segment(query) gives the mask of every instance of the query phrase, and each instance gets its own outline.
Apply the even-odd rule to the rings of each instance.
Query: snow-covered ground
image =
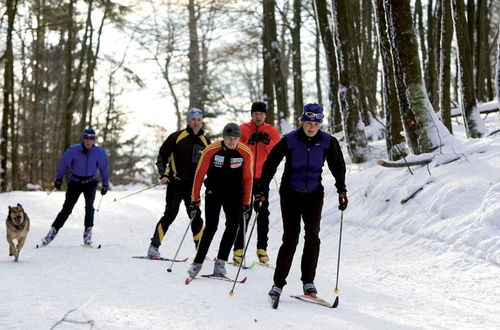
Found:
[[[348,164],[349,207],[344,214],[344,227],[340,271],[340,303],[338,309],[330,309],[294,300],[287,295],[301,293],[299,248],[278,310],[272,310],[268,304],[267,293],[272,284],[272,270],[258,266],[242,271],[249,281],[237,285],[234,296],[228,296],[232,283],[197,278],[188,287],[183,283],[190,263],[176,263],[171,273],[165,271],[171,263],[136,259],[130,257],[145,254],[155,225],[164,208],[164,188],[152,189],[115,203],[113,200],[132,191],[112,191],[104,197],[100,211],[95,216],[94,241],[103,245],[101,250],[81,248],[84,210],[82,199],[54,242],[44,249],[34,248],[48,230],[64,199],[64,193],[18,192],[0,194],[4,219],[7,214],[7,205],[23,204],[31,219],[31,230],[18,264],[11,261],[6,240],[0,239],[0,329],[49,329],[71,311],[65,318],[83,322],[92,320],[96,329],[378,329],[437,328],[500,329],[500,134],[477,140],[465,140],[457,127],[459,140],[436,153],[429,167],[414,167],[412,176],[406,168],[397,169],[383,168],[375,164],[376,159],[385,158],[383,141],[372,144],[372,161],[359,165]],[[322,245],[316,281],[320,296],[333,302],[335,282],[340,218],[331,175],[326,170],[324,182],[326,193],[321,232]],[[269,251],[273,262],[280,244],[281,225],[277,185],[271,184],[271,218]],[[189,220],[183,209],[165,237],[161,250],[163,257],[173,256]],[[195,249],[191,241],[187,239],[180,252],[180,257],[192,257]],[[500,114],[491,114],[486,123],[491,131],[500,127]],[[218,231],[208,255],[216,256],[223,224],[222,218]],[[55,329],[86,329],[89,325],[62,322]],[[249,259],[256,260],[254,238],[249,249]],[[206,261],[202,273],[212,273],[212,262]],[[400,202],[422,187],[421,191],[405,203]],[[235,276],[237,268],[228,265],[229,275]]]

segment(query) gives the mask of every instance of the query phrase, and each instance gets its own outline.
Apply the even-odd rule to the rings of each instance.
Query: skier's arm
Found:
[[[191,201],[200,201],[200,192],[203,180],[210,166],[211,160],[216,152],[220,150],[220,143],[215,143],[208,146],[203,152],[199,160],[196,171],[193,183]]]
[[[174,149],[176,140],[177,134],[171,134],[163,143],[159,150],[159,152],[157,158],[156,166],[157,166],[160,177],[164,177],[167,173],[167,168],[168,160],[170,156]]]
[[[72,159],[72,155],[71,148],[68,148],[63,155],[59,164],[58,171],[57,170],[56,180],[62,181],[65,174],[70,167]]]
[[[253,166],[254,160],[253,154],[242,142],[238,146],[239,151],[242,155],[243,159],[243,174],[242,172],[243,178],[243,205],[250,205],[251,201],[252,191],[253,178],[254,174],[253,172],[254,164]]]
[[[260,189],[265,190],[259,192],[269,191],[269,184],[277,170],[277,168],[282,160],[285,156],[287,151],[287,144],[286,139],[284,136],[273,148],[267,158],[263,165],[261,177],[261,185]]]
[[[109,185],[109,175],[108,158],[104,149],[100,150],[102,152],[98,162],[98,166],[102,179],[102,183],[103,187],[108,187]]]
[[[342,152],[339,144],[336,138],[332,136],[330,144],[328,149],[326,149],[326,158],[328,166],[336,181],[335,185],[339,194],[343,192],[347,192],[345,182],[345,178],[346,168]]]

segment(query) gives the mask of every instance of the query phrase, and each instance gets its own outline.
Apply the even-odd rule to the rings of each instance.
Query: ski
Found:
[[[279,298],[280,300],[279,296],[272,296],[270,295],[269,297],[271,305],[273,309],[277,309],[279,304]]]
[[[255,267],[256,263],[257,262],[253,262],[249,265],[245,266],[245,265],[240,268],[244,269],[253,269]],[[238,264],[233,263],[235,262],[227,262],[227,263],[236,267],[240,267],[240,265]]]
[[[262,262],[260,262],[256,263],[262,266],[270,269],[275,270],[275,266],[271,264]]]
[[[323,306],[329,308],[336,308],[335,304],[333,304],[329,302],[318,297],[316,297],[308,295],[290,295],[290,297],[295,298],[299,300],[315,304]]]
[[[101,249],[101,244],[96,245],[92,244],[82,244],[81,246],[85,248],[100,249]]]
[[[211,279],[220,280],[230,282],[234,282],[234,279],[231,278],[227,276],[223,276],[211,274],[200,275],[204,278]],[[189,276],[185,281],[186,286],[187,285],[191,283],[196,277]],[[248,277],[244,277],[244,278],[235,282],[242,284],[246,282],[247,278]]]
[[[145,259],[156,261],[161,261],[180,262],[184,262],[188,261],[189,258],[187,257],[183,259],[173,259],[160,257],[156,258],[152,258],[147,256],[132,256],[132,258]]]

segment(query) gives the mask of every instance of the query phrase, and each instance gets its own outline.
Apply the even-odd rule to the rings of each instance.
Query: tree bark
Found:
[[[383,105],[386,121],[386,143],[388,158],[391,160],[397,160],[407,155],[407,149],[404,137],[401,133],[403,129],[399,107],[396,85],[391,54],[391,48],[387,32],[387,26],[384,8],[383,4],[383,0],[374,0],[373,3],[378,25],[379,44],[382,61],[383,69],[382,75],[383,81],[382,93]]]
[[[354,27],[350,18],[347,0],[332,0],[332,11],[335,30],[335,42],[339,74],[339,96],[343,120],[345,137],[349,154],[351,159],[355,163],[360,163],[365,161],[367,156],[367,141],[364,130],[364,125],[360,116],[362,110],[358,85],[360,80],[357,74],[357,70],[359,55],[358,55],[353,34]]]
[[[66,28],[67,38],[65,48],[65,76],[63,100],[64,108],[64,116],[63,133],[64,131],[63,150],[69,147],[71,143],[72,120],[73,112],[71,105],[73,72],[73,54],[72,54],[74,47],[74,26],[73,22],[74,4],[74,0],[70,0],[67,8],[68,12],[66,17],[67,21],[67,30]]]
[[[8,190],[7,172],[8,149],[9,133],[9,120],[14,114],[14,67],[13,44],[12,39],[14,27],[14,22],[17,10],[17,0],[7,0],[6,5],[7,21],[7,28],[5,52],[4,59],[5,63],[4,74],[3,101],[3,110],[0,149],[0,155],[1,159],[0,164],[0,179],[1,181],[0,186],[2,193]],[[15,127],[11,127],[11,136],[13,128]],[[16,166],[19,164],[11,164]]]
[[[320,46],[321,42],[319,29],[316,29],[315,32],[315,78],[317,97],[317,101],[318,103],[323,105],[322,93],[321,80],[321,74],[320,57],[321,53]],[[332,126],[328,126],[330,130],[333,131]],[[316,22],[317,24],[317,19]],[[329,117],[331,116],[330,114]]]
[[[442,0],[441,34],[440,68],[439,89],[439,106],[442,119],[444,124],[448,129],[450,133],[453,133],[451,119],[451,98],[450,94],[451,82],[451,46],[453,35],[453,30],[451,8],[450,0]]]
[[[449,134],[442,124],[437,118],[429,101],[423,80],[418,51],[417,38],[413,27],[409,0],[394,1],[384,0],[384,5],[391,45],[395,75],[401,114],[407,142],[411,151],[415,154],[430,152],[445,142],[441,140]]]
[[[189,71],[188,75],[189,85],[189,108],[198,108],[203,109],[202,98],[203,88],[201,81],[200,52],[197,29],[198,17],[195,6],[195,0],[189,0],[188,6],[189,18],[188,26],[189,28],[189,51],[188,55],[189,59]]]
[[[500,107],[500,38],[498,38],[497,54],[496,73],[495,87],[496,91],[496,98],[499,105]]]
[[[294,110],[292,114],[292,119],[294,124],[298,127],[298,119],[299,115],[302,111],[303,107],[303,94],[301,62],[301,40],[300,31],[302,23],[301,18],[301,0],[294,0],[293,5],[293,18],[292,41],[292,66],[293,70],[294,92]]]
[[[486,133],[486,129],[477,109],[474,87],[472,59],[472,54],[470,44],[466,42],[469,38],[464,12],[465,10],[463,0],[452,0],[452,7],[454,27],[456,37],[458,52],[459,63],[460,91],[461,105],[467,136],[470,138],[480,138]]]
[[[267,12],[266,14],[267,7],[263,5],[263,23],[262,46],[263,70],[263,99],[267,106],[267,111],[266,122],[276,126],[276,117],[274,103],[274,83],[272,67],[272,60],[270,51],[271,45],[270,33],[269,28],[269,24],[266,18]]]
[[[342,131],[342,120],[338,97],[339,85],[336,50],[335,51],[334,39],[331,22],[329,20],[331,14],[328,10],[326,1],[318,0],[313,1],[315,11],[317,24],[318,25],[317,30],[321,37],[325,54],[328,73],[328,79],[329,85],[328,96],[330,104],[330,110],[328,118],[330,132],[334,133]]]
[[[287,90],[285,84],[285,82],[281,68],[281,61],[279,48],[277,38],[275,16],[275,0],[263,0],[264,12],[264,19],[267,25],[270,44],[268,51],[270,53],[272,61],[271,64],[277,103],[278,124],[281,130],[282,128],[282,123],[285,119],[285,115],[288,111],[287,100]]]

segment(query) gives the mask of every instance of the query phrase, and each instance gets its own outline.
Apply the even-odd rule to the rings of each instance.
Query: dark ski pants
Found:
[[[82,183],[71,181],[70,180],[66,194],[65,201],[62,209],[57,216],[52,225],[58,231],[64,224],[72,212],[73,209],[78,200],[81,193],[85,194],[84,195],[85,201],[85,223],[84,221],[85,228],[93,227],[94,219],[94,209],[93,205],[95,198],[97,183],[96,181],[86,183]]]
[[[273,279],[275,285],[281,288],[287,283],[286,279],[289,273],[298,241],[301,228],[301,217],[303,218],[305,235],[303,252],[301,262],[301,269],[302,275],[300,280],[304,283],[310,283],[314,281],[319,253],[320,247],[319,233],[324,194],[322,189],[312,192],[306,192],[306,193],[283,189],[280,193],[281,200],[280,200],[283,223],[283,229],[282,244],[279,250],[277,259],[276,268]]]
[[[206,227],[198,248],[194,263],[203,263],[218,226],[221,208],[223,208],[226,217],[225,228],[220,244],[217,258],[222,260],[227,261],[231,248],[233,245],[240,225],[242,221],[242,206],[241,193],[226,194],[222,195],[211,191],[207,191],[205,199],[205,207]]]
[[[269,223],[269,219],[270,211],[269,213],[268,191],[265,194],[265,200],[262,204],[260,211],[257,218],[257,249],[262,249],[267,250],[268,242]],[[248,232],[251,228],[251,224],[249,228],[250,218],[246,219],[245,226],[246,230],[241,229],[238,233],[234,246],[234,250],[243,249],[246,242],[244,236],[246,234],[248,238]],[[259,179],[254,179],[253,188],[254,192],[259,183]]]
[[[191,196],[192,182],[178,181],[173,180],[167,185],[166,200],[166,205],[164,214],[160,219],[155,229],[154,234],[151,240],[152,245],[156,247],[160,246],[164,236],[170,226],[178,215],[180,205],[183,200],[189,216],[188,208],[189,208],[191,201]],[[195,216],[195,217],[191,223],[191,229],[193,234],[193,238],[196,247],[202,235],[203,221],[201,217],[201,212]]]

